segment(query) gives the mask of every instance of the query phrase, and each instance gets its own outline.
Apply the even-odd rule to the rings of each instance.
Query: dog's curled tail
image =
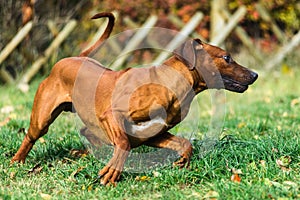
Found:
[[[103,41],[107,39],[110,35],[113,29],[114,24],[115,20],[115,18],[113,14],[108,12],[101,12],[103,13],[98,13],[91,18],[92,19],[94,19],[106,17],[109,19],[108,24],[104,32],[101,37],[97,40],[95,44],[92,45],[92,46],[85,50],[81,52],[79,56],[82,57],[88,56],[89,55],[98,49]]]

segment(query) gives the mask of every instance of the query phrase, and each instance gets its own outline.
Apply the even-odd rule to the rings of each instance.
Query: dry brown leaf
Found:
[[[291,107],[293,107],[299,104],[300,104],[300,98],[298,98],[291,100],[291,104],[290,102]]]
[[[71,179],[75,177],[78,173],[84,169],[86,167],[79,167],[78,169],[71,173],[70,177]]]
[[[39,142],[41,143],[45,143],[47,141],[45,139],[41,137],[40,139],[39,137]]]
[[[233,174],[243,174],[241,170],[242,169],[238,169],[232,168],[231,171]]]
[[[11,119],[12,118],[8,117],[1,122],[0,123],[0,127],[5,126]]]
[[[283,172],[289,172],[293,169],[287,167],[280,167]]]
[[[76,149],[72,149],[70,152],[70,156],[71,155],[75,157],[80,158],[86,157],[89,153],[89,151],[85,149],[78,149],[80,150]]]
[[[277,148],[272,148],[272,152],[277,153],[279,152]]]
[[[290,172],[291,170],[292,169],[288,167],[291,162],[291,157],[289,156],[282,156],[278,159],[276,159],[276,164],[280,167],[282,171],[286,172]]]
[[[241,177],[237,174],[233,174],[231,177],[231,181],[239,183],[241,182]]]
[[[276,160],[276,163],[278,166],[282,166],[287,167],[291,162],[291,157],[289,156],[281,156],[280,158]]]
[[[13,179],[15,178],[16,172],[11,172],[10,174],[10,178]]]

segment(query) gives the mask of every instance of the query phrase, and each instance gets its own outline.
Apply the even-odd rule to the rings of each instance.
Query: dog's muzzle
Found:
[[[244,80],[240,81],[234,80],[230,78],[226,77],[222,77],[225,89],[231,91],[235,92],[242,93],[247,90],[249,85],[253,84],[257,79],[258,78],[258,74],[254,72],[250,71],[249,70],[249,74],[242,79]]]

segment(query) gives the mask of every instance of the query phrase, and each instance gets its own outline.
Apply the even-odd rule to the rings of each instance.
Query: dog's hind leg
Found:
[[[72,109],[71,97],[67,95],[64,97],[56,95],[59,94],[63,94],[58,91],[61,87],[57,84],[49,84],[46,78],[41,84],[36,94],[32,110],[30,122],[30,126],[27,133],[24,138],[22,143],[19,149],[15,155],[10,162],[25,162],[26,157],[36,141],[38,139],[47,133],[48,129],[50,125],[62,111],[71,111]]]
[[[179,166],[180,168],[184,167],[188,167],[190,162],[190,158],[192,155],[192,147],[191,143],[187,139],[172,135],[172,134],[168,132],[164,132],[164,133],[158,135],[150,139],[146,142],[145,141],[145,145],[153,147],[164,148],[170,149],[176,151],[181,157],[178,161],[174,162],[174,166]]]

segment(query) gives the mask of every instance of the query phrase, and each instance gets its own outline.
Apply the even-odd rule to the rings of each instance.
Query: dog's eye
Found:
[[[224,58],[223,59],[228,63],[230,63],[232,61],[231,56],[227,55],[226,55],[222,57]]]

